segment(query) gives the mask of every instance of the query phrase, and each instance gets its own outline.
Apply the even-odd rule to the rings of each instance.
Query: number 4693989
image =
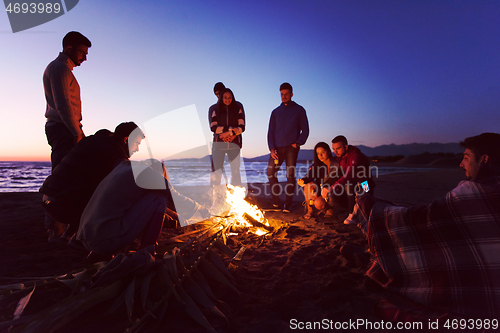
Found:
[[[58,14],[61,10],[61,5],[58,3],[51,4],[53,3],[9,3],[6,8],[6,12],[10,13],[18,14],[22,13],[23,14],[48,13],[46,14],[54,13]]]
[[[447,329],[454,329],[452,330],[461,329],[483,329],[487,330],[491,329],[496,330],[499,328],[499,323],[497,319],[452,319],[448,319],[443,326]]]

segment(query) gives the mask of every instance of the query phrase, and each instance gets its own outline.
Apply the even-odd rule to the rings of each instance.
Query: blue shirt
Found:
[[[279,147],[285,147],[295,143],[299,145],[305,144],[309,134],[309,125],[305,109],[301,106],[291,100],[288,105],[282,104],[272,111],[269,124],[268,135],[268,145],[270,150]]]

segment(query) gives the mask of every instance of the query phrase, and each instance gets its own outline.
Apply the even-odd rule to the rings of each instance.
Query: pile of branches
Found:
[[[230,290],[239,295],[231,275],[219,254],[233,258],[237,254],[225,244],[224,229],[215,232],[213,225],[189,233],[190,238],[186,241],[181,240],[186,234],[177,237],[164,247],[164,255],[155,255],[152,247],[117,255],[109,262],[100,262],[61,276],[34,279],[27,282],[0,286],[0,332],[58,332],[75,331],[75,325],[94,325],[101,328],[103,324],[112,320],[113,331],[130,332],[154,332],[161,325],[167,311],[172,304],[182,304],[187,314],[209,332],[216,332],[204,314],[210,312],[227,320],[225,312],[229,312],[227,306],[216,297],[212,291],[214,287],[222,287]],[[90,331],[88,327],[82,331]]]

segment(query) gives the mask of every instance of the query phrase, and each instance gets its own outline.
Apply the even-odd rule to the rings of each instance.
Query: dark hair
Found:
[[[225,87],[223,83],[221,82],[217,82],[214,86],[214,92],[215,94],[218,90],[219,92],[225,89]]]
[[[471,150],[474,154],[476,158],[477,162],[481,156],[485,155],[485,154],[489,156],[488,163],[489,164],[496,167],[500,167],[500,134],[496,133],[483,133],[476,136],[466,138],[466,139],[460,142],[460,147]]]
[[[333,157],[332,152],[329,145],[327,143],[323,142],[320,142],[316,144],[314,148],[314,164],[316,165],[320,165],[324,164],[324,163],[320,161],[317,155],[316,149],[319,148],[323,148],[326,152],[329,159],[329,160],[333,160]]]
[[[102,129],[98,130],[98,131],[94,133],[94,135],[99,136],[99,135],[106,136],[113,136],[113,132],[112,132],[107,129]]]
[[[125,122],[120,124],[115,128],[114,133],[114,137],[115,137],[120,140],[126,137],[129,137],[132,132],[136,129],[138,129],[138,135],[142,135],[142,138],[145,138],[144,134],[140,128],[133,122]]]
[[[217,107],[220,111],[221,109],[221,108],[225,107],[225,104],[223,102],[223,95],[228,92],[230,93],[232,97],[232,101],[230,105],[228,106],[229,112],[239,112],[239,107],[235,100],[235,98],[233,92],[228,88],[224,88],[220,93],[220,97],[217,103]]]
[[[80,33],[75,31],[72,31],[67,33],[63,39],[62,44],[63,44],[63,48],[66,48],[68,46],[76,47],[80,45],[84,45],[88,47],[91,47],[91,43],[89,39]]]
[[[280,91],[286,89],[287,89],[291,92],[289,93],[293,93],[293,89],[290,83],[286,82],[280,85]]]
[[[333,140],[332,138],[332,143],[336,143],[340,142],[344,145],[348,145],[348,142],[345,136],[341,135],[336,136]]]

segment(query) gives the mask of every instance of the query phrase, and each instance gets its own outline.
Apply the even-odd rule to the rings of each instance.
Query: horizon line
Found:
[[[50,156],[0,156],[0,161],[3,162],[50,162]],[[399,144],[392,143],[388,144],[384,144],[373,147],[367,146],[363,144],[357,144],[353,146],[364,146],[370,148],[375,148],[383,146],[395,145],[404,146],[402,145],[423,144],[458,144],[458,142],[445,142],[447,143],[439,142],[431,142],[427,143],[411,142],[413,143]],[[262,154],[251,157],[243,156],[243,158],[250,159],[259,157],[269,154],[268,152]],[[179,159],[187,159],[192,158],[199,159],[199,157],[187,157]],[[304,150],[312,150],[315,148],[306,148]],[[209,154],[203,157],[210,156]]]

